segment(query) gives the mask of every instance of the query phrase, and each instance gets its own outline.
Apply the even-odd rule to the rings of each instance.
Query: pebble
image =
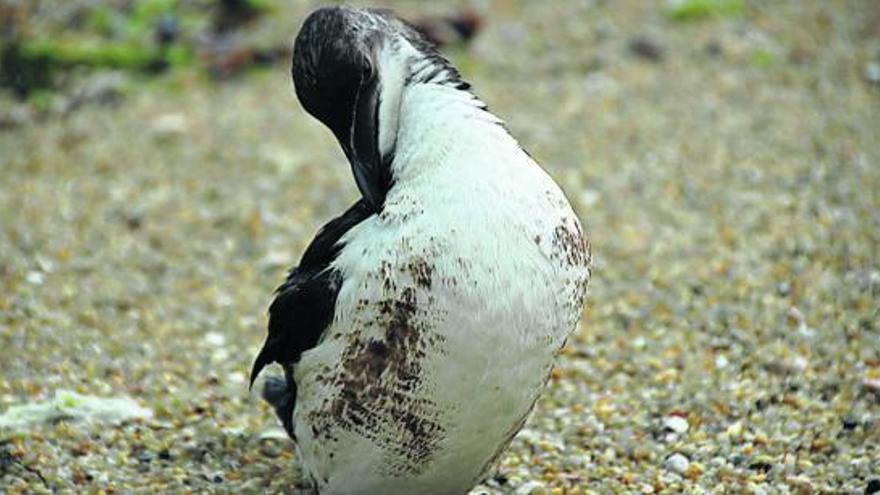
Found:
[[[748,485],[749,491],[752,495],[767,495],[767,489],[762,485],[751,483]]]
[[[25,280],[29,283],[33,285],[41,285],[45,282],[45,277],[43,273],[38,271],[31,271],[26,274]]]
[[[678,416],[667,416],[663,421],[664,428],[668,430],[677,434],[682,434],[688,431],[689,427],[689,423],[685,418]]]
[[[737,438],[741,436],[743,432],[743,427],[742,423],[738,421],[732,424],[727,428],[726,432],[727,436],[733,438]]]
[[[864,72],[864,76],[867,81],[871,83],[876,85],[880,85],[880,63],[875,62],[871,62],[866,65]]]
[[[537,481],[529,481],[519,486],[514,493],[516,495],[544,495],[548,493],[546,486],[544,483]]]
[[[842,423],[843,429],[848,431],[853,430],[857,427],[859,423],[857,419],[852,416],[847,415],[842,418]]]
[[[870,392],[874,394],[880,395],[880,379],[865,379],[862,384],[866,391]]]
[[[669,470],[678,474],[683,475],[687,472],[690,462],[686,456],[680,453],[675,453],[668,457],[664,462],[664,467]]]
[[[267,440],[271,440],[286,441],[288,438],[288,434],[282,428],[278,427],[279,428],[271,428],[263,431],[259,433],[258,437],[260,441]]]
[[[187,120],[184,115],[176,113],[170,113],[161,115],[154,119],[151,126],[154,136],[160,140],[165,140],[177,137],[184,134],[187,130],[188,126]]]
[[[210,347],[214,347],[221,346],[225,344],[226,340],[224,335],[218,332],[211,331],[205,334],[203,338],[205,344]]]
[[[630,52],[637,56],[650,61],[655,62],[662,60],[664,53],[664,48],[662,44],[654,38],[644,35],[633,37],[629,42],[629,48]]]

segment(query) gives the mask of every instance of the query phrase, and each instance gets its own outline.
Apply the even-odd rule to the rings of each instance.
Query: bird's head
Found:
[[[297,97],[308,112],[329,127],[336,137],[350,163],[357,185],[367,204],[376,212],[382,209],[386,193],[393,183],[390,164],[394,156],[402,95],[408,85],[423,83],[447,84],[462,89],[468,89],[453,66],[413,28],[386,10],[329,7],[316,10],[307,17],[295,41],[292,72]]]

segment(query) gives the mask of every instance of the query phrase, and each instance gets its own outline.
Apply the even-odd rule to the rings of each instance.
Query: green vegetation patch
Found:
[[[744,10],[744,4],[743,0],[669,0],[667,4],[665,11],[666,16],[672,20],[681,21],[685,21],[701,19],[713,16],[725,16],[740,15]]]

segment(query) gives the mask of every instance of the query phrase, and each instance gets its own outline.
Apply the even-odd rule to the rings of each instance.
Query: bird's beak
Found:
[[[378,76],[372,75],[361,80],[354,107],[348,143],[342,143],[344,151],[350,163],[357,186],[368,206],[377,213],[382,209],[387,191],[390,186],[390,166],[381,155],[378,141],[379,93]]]

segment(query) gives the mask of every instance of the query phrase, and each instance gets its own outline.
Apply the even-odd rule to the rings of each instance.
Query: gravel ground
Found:
[[[596,266],[583,323],[564,351],[547,394],[483,488],[488,493],[870,493],[880,490],[880,106],[880,4],[871,0],[747,2],[742,13],[686,22],[669,20],[658,1],[504,2],[486,1],[486,28],[468,49],[451,54],[483,98],[567,191],[591,234]],[[286,64],[220,84],[187,72],[137,84],[118,107],[92,106],[40,123],[0,132],[0,409],[52,399],[58,389],[103,397],[130,397],[153,412],[153,418],[113,424],[56,420],[24,429],[0,431],[0,492],[99,491],[196,491],[295,492],[298,478],[294,451],[266,406],[248,395],[245,375],[262,340],[271,291],[322,223],[351,203],[357,192],[331,134],[301,111],[291,91]],[[289,38],[307,6],[295,3],[274,11],[266,30]],[[417,2],[388,2],[405,14],[427,9]]]

